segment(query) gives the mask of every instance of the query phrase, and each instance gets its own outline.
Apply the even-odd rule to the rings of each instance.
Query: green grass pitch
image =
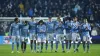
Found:
[[[84,53],[83,50],[82,45],[80,45],[79,50],[79,52],[75,53],[74,54],[73,49],[72,47],[69,53],[66,53],[68,52],[62,53],[62,49],[60,44],[59,43],[59,48],[57,53],[53,52],[56,50],[54,49],[55,50],[51,53],[50,49],[50,45],[47,52],[45,52],[45,48],[44,47],[43,53],[34,53],[33,51],[33,54],[30,50],[30,46],[28,45],[27,44],[27,49],[25,53],[24,52],[23,54],[20,49],[20,51],[21,53],[17,53],[16,51],[16,47],[15,46],[15,51],[12,55],[11,52],[11,45],[0,45],[0,56],[100,56],[100,44],[91,44],[90,47],[90,52],[88,53]],[[54,47],[55,49],[55,46]]]

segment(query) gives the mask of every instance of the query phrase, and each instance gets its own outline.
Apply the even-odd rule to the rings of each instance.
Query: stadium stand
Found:
[[[56,17],[60,15],[62,17],[67,16],[65,15],[69,15],[71,17],[78,16],[79,18],[80,19],[87,18],[96,25],[100,30],[100,19],[99,21],[100,15],[99,17],[100,13],[100,6],[99,2],[98,5],[96,0],[1,0],[0,3],[0,17],[28,17],[32,16],[37,17],[47,17],[51,16],[52,17]],[[2,32],[3,27],[2,23],[3,24],[6,22],[1,22],[0,20],[0,30],[1,28],[0,32]]]

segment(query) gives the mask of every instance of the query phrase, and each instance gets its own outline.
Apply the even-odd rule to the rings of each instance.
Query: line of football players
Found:
[[[12,52],[10,53],[14,53],[14,43],[16,43],[17,51],[19,53],[20,53],[19,50],[19,44],[21,41],[21,49],[23,53],[25,52],[27,45],[26,47],[28,40],[28,36],[30,40],[30,46],[32,53],[33,51],[36,52],[42,52],[44,45],[45,42],[45,48],[47,52],[48,48],[48,43],[50,43],[51,51],[52,52],[54,48],[53,49],[54,43],[55,41],[55,52],[59,51],[58,50],[58,46],[59,48],[58,44],[61,43],[62,48],[62,52],[65,52],[64,45],[66,45],[66,49],[68,53],[69,52],[71,47],[71,44],[73,44],[74,52],[78,52],[78,48],[80,44],[80,43],[82,40],[84,52],[88,52],[89,51],[89,47],[91,39],[89,32],[91,31],[91,27],[87,20],[88,19],[84,19],[84,20],[81,24],[77,19],[77,17],[74,17],[73,20],[69,20],[72,19],[68,17],[66,18],[62,21],[61,22],[61,18],[59,16],[56,21],[53,21],[51,17],[49,17],[47,22],[45,22],[42,20],[38,21],[40,22],[35,22],[35,20],[32,16],[31,21],[29,21],[19,22],[19,19],[17,18],[15,18],[13,23],[12,23],[10,27],[9,34],[11,36],[12,40]]]

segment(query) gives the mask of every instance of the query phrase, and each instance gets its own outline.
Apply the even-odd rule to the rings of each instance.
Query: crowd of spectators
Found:
[[[94,0],[1,0],[0,3],[0,17],[18,17],[22,16],[24,17],[33,16],[37,17],[41,16],[42,17],[46,17],[50,16],[55,17],[59,15],[63,17],[63,16],[68,15],[72,16],[70,17],[78,16],[80,18],[86,17],[90,19],[90,20],[94,20],[98,21],[98,18],[100,18],[99,13],[100,15],[100,5],[96,4],[96,1]]]

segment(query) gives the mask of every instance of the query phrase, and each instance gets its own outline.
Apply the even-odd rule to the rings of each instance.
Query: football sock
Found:
[[[14,42],[12,42],[12,51],[14,51]]]
[[[58,41],[56,41],[56,52],[58,49]]]
[[[62,49],[64,52],[64,42],[62,40]]]
[[[43,49],[43,42],[41,42],[41,52]]]
[[[36,40],[34,40],[34,51],[36,51]]]
[[[19,49],[19,42],[16,43],[17,48],[17,52]]]
[[[32,39],[30,44],[31,50],[33,50],[33,41]]]
[[[86,46],[86,44],[84,40],[83,44],[83,48],[85,52]]]
[[[46,41],[46,51],[48,48],[48,41]]]
[[[51,50],[53,50],[53,41],[51,41]]]

